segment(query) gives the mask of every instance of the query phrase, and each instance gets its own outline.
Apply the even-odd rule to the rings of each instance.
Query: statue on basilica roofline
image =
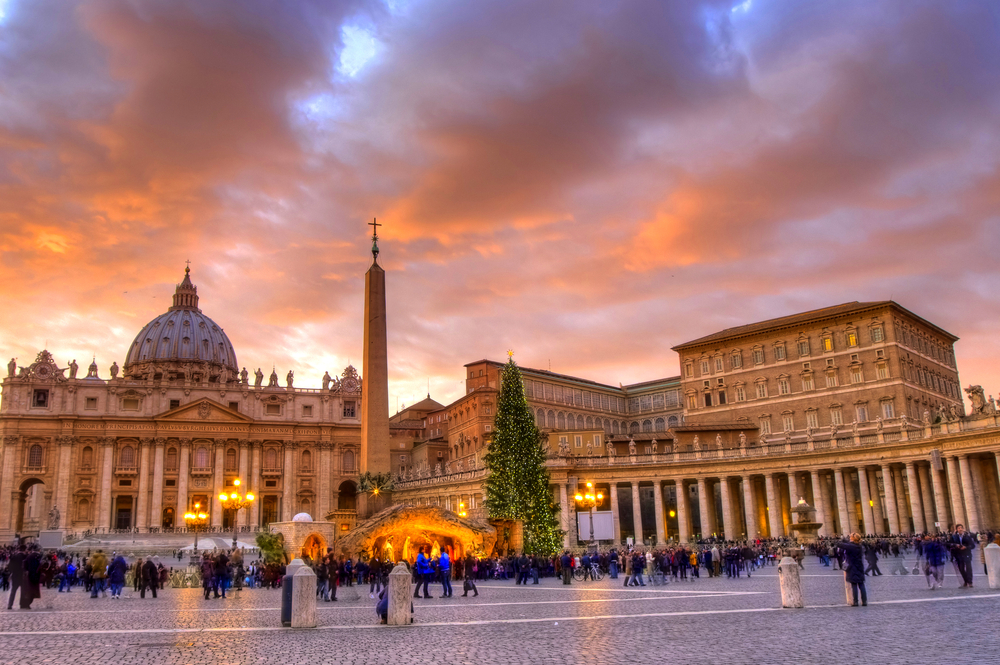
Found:
[[[245,366],[240,373],[240,381],[243,386],[248,386],[248,373]]]
[[[8,378],[12,378],[16,376],[17,370],[17,364],[15,358],[11,358],[10,362],[8,364]]]
[[[69,379],[76,379],[78,371],[78,365],[74,358],[68,363],[68,367],[70,371]]]
[[[259,389],[262,385],[263,379],[263,373],[260,367],[254,372],[255,378],[255,388]]]
[[[327,370],[324,375],[322,380],[322,384],[323,390],[329,390],[332,378]]]
[[[272,372],[269,378],[269,382],[268,387],[278,387],[278,376],[274,367],[273,366]]]
[[[114,360],[110,368],[111,379],[117,379],[119,371],[119,367]]]
[[[293,388],[294,371],[289,370],[286,376],[286,382],[288,390]]]
[[[223,386],[227,385],[229,381],[229,371],[227,367],[223,365],[220,371],[219,379],[219,383]]]

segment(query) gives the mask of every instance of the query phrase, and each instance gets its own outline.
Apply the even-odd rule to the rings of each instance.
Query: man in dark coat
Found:
[[[8,564],[8,569],[10,577],[10,592],[7,609],[12,610],[15,595],[23,582],[24,564],[26,557],[25,546],[19,545],[15,551],[11,554]],[[23,589],[21,591],[23,597],[27,590]]]
[[[867,595],[865,585],[865,579],[863,553],[860,534],[854,532],[850,537],[850,541],[844,541],[840,546],[843,554],[846,567],[845,580],[851,584],[853,599],[852,606],[858,606],[858,596],[860,590],[861,606],[867,606]]]
[[[153,598],[157,598],[157,590],[159,574],[156,565],[150,557],[142,566],[141,571],[142,580],[140,587],[140,598],[144,600],[145,592],[147,587],[151,589]]]
[[[970,534],[966,533],[963,524],[956,524],[956,531],[951,538],[951,550],[960,574],[963,579],[963,583],[960,588],[973,588],[972,556],[972,551],[976,545],[975,540]]]

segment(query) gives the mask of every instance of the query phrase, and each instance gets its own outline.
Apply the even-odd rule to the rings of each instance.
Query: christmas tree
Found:
[[[545,467],[545,448],[543,438],[535,424],[533,414],[525,397],[521,373],[512,356],[503,369],[492,438],[485,457],[485,463],[490,472],[486,481],[486,506],[492,519],[522,520],[524,536],[524,551],[536,554],[551,554],[561,548],[562,534],[555,515],[556,507],[551,500],[549,473]]]

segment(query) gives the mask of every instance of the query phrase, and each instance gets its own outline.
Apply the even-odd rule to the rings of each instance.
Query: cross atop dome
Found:
[[[173,305],[170,309],[170,311],[181,309],[191,309],[201,312],[198,308],[198,300],[197,289],[190,279],[190,261],[187,261],[184,277],[181,283],[177,285],[175,293],[173,297]]]

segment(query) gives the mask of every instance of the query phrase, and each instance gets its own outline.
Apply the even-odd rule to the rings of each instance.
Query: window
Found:
[[[826,387],[838,387],[838,380],[836,372],[828,372],[826,375]]]
[[[731,356],[731,366],[734,370],[742,367],[742,355],[738,352],[734,352]]]
[[[810,355],[810,345],[808,340],[800,340],[797,345],[798,349],[798,354],[801,356],[806,356]]]
[[[851,354],[851,356],[850,357],[852,362],[859,362],[859,354]]]
[[[782,378],[778,380],[779,394],[784,395],[790,394],[790,385],[787,379]]]
[[[889,378],[887,363],[882,362],[877,365],[877,375],[878,379],[885,379]]]
[[[165,482],[165,486],[168,487],[176,487],[176,479],[166,479]]]
[[[711,407],[712,405],[712,394],[710,393],[705,393],[704,396],[704,403],[706,407]]]
[[[265,405],[265,415],[280,415],[281,411],[281,404],[270,403]]]
[[[736,402],[742,402],[746,401],[746,397],[745,390],[743,386],[737,386],[735,389]]]
[[[209,467],[209,452],[207,448],[201,445],[195,452],[195,461],[194,468],[205,468]]]
[[[85,410],[96,410],[98,407],[97,397],[87,397],[85,400]]]
[[[49,391],[46,389],[36,389],[33,393],[32,407],[48,408]]]
[[[806,411],[806,419],[807,427],[814,428],[814,429],[819,426],[818,421],[818,412],[814,410]]]
[[[121,449],[119,460],[120,466],[126,468],[130,468],[135,466],[135,449],[130,446],[126,446]]]
[[[166,460],[165,469],[173,471],[178,468],[178,454],[177,449],[172,447],[166,451]]]
[[[264,458],[264,469],[278,469],[277,450],[274,448],[270,448],[265,451]]]
[[[122,409],[125,411],[135,411],[139,410],[140,403],[138,398],[124,398],[122,401]]]
[[[786,356],[786,350],[784,344],[781,344],[774,347],[774,356],[776,360],[785,360]]]
[[[809,362],[803,362],[802,365],[804,370],[810,370],[811,368],[811,363]]]
[[[312,417],[313,413],[313,405],[303,405],[302,409],[302,413],[303,417]]]
[[[689,363],[685,365],[685,369],[684,367],[686,377],[692,377],[693,375],[693,366]]]
[[[858,422],[867,422],[868,418],[867,405],[863,404],[858,404],[860,405],[856,405],[856,418]]]
[[[43,451],[42,446],[35,444],[30,447],[28,457],[28,467],[37,468],[42,467]]]
[[[343,455],[343,471],[353,471],[355,467],[355,457],[353,451],[346,451]]]
[[[225,469],[228,471],[233,471],[237,470],[237,453],[235,448],[230,448],[226,450],[225,463]]]
[[[719,391],[718,396],[718,404],[723,405],[727,403],[726,395],[725,391]]]
[[[765,417],[760,419],[760,434],[766,435],[771,433],[771,425],[769,417]]]
[[[709,380],[705,380],[704,382],[703,380],[703,388],[707,389],[711,387],[711,384]]]
[[[787,414],[782,416],[783,431],[789,432],[794,430],[794,426],[793,415]]]
[[[767,398],[767,383],[763,381],[756,384],[756,392],[757,398]]]
[[[764,352],[762,348],[755,348],[752,352],[753,362],[757,365],[764,363]]]
[[[132,480],[130,479],[121,479],[119,482],[119,486],[122,487],[131,487],[132,485]]]
[[[879,349],[881,350],[876,350],[876,356],[879,360],[884,358],[884,350]]]
[[[596,434],[593,438],[594,446],[599,449],[602,444],[602,438],[600,434]]]
[[[834,358],[830,358],[826,360],[826,366],[831,368],[834,367]]]
[[[871,342],[878,343],[884,341],[884,332],[882,326],[875,326],[870,329]]]
[[[228,403],[228,407],[230,410],[238,412],[239,410],[239,402],[237,401],[231,401]]]
[[[180,400],[178,399],[171,399],[169,402],[169,407],[170,409],[174,409],[179,408],[180,404]]]
[[[686,403],[688,409],[695,409],[697,406],[696,395],[692,394],[686,395]]]
[[[491,432],[491,425],[485,425],[485,431],[487,432]]]
[[[700,365],[701,367],[701,374],[706,376],[709,372],[709,364],[707,360],[703,360]]]
[[[836,425],[838,426],[843,425],[843,419],[842,412],[840,407],[831,408],[830,415],[830,421],[832,425]]]
[[[93,450],[89,445],[83,449],[81,456],[81,468],[91,468],[93,465]]]
[[[814,390],[814,384],[813,377],[810,373],[810,375],[804,375],[802,378],[802,391],[810,391]]]
[[[578,448],[582,448],[583,446],[583,437],[580,435],[575,435],[574,440],[574,447]]]
[[[343,418],[356,418],[356,402],[352,400],[348,401],[345,401],[343,407]]]
[[[853,384],[863,383],[864,380],[862,368],[860,367],[851,367],[851,380]]]
[[[301,455],[301,471],[311,471],[311,461],[312,455],[309,450],[304,450]]]
[[[858,346],[858,338],[856,332],[849,331],[846,336],[847,345],[850,347],[854,347]]]
[[[722,356],[717,356],[715,359],[715,368],[716,372],[724,372],[724,364]]]
[[[881,407],[882,405],[882,415],[883,419],[891,419],[895,417],[894,411],[894,407],[893,402],[889,401],[883,401]]]
[[[403,465],[405,465],[407,457],[406,455],[400,455],[399,458],[400,463]]]
[[[824,352],[832,352],[834,348],[832,336],[827,336],[822,338],[822,348]]]

